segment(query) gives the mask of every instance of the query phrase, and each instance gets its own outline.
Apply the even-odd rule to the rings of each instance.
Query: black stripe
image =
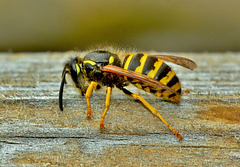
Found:
[[[168,74],[169,71],[171,71],[171,69],[167,64],[163,63],[162,63],[161,67],[159,69],[156,74],[154,78],[155,79],[159,81]]]
[[[166,91],[166,89],[160,89],[160,90],[156,90],[156,92],[159,91],[158,92],[162,94],[162,93]]]
[[[158,91],[150,88],[150,93],[156,94],[155,93]]]
[[[172,87],[174,85],[178,82],[179,82],[179,80],[175,74],[174,76],[167,84],[168,87]]]
[[[142,73],[143,74],[147,75],[150,71],[155,69],[154,65],[156,61],[157,63],[158,59],[154,57],[148,56],[145,63],[143,68]]]
[[[168,96],[170,98],[176,96],[176,94],[172,94]]]
[[[143,84],[141,84],[143,90],[144,89],[148,87],[151,89],[148,85],[143,86]]]
[[[181,93],[181,87],[180,89],[175,92]]]
[[[143,54],[137,54],[138,55],[134,55],[132,58],[132,59],[129,64],[128,69],[129,70],[135,71],[136,68],[141,65],[140,61],[143,56]]]
[[[162,89],[160,90],[162,93],[166,91],[166,89]]]

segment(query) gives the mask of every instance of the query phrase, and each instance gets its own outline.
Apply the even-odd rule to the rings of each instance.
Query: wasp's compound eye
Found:
[[[72,79],[75,84],[77,83],[77,64],[73,63],[75,64],[72,64],[71,71],[70,69],[71,77]],[[79,70],[80,70],[80,69],[79,68]]]

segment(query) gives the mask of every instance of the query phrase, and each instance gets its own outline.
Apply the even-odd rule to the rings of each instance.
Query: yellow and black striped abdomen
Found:
[[[162,60],[155,57],[150,56],[147,54],[131,54],[127,56],[126,57],[123,65],[124,69],[134,71],[149,76],[149,77],[154,79],[169,87],[173,90],[179,93],[179,95],[176,95],[171,92],[167,90],[154,87],[144,84],[141,82],[137,80],[129,79],[128,80],[137,87],[146,91],[152,93],[157,96],[173,102],[179,103],[180,102],[181,90],[181,85],[179,80],[174,71],[165,63]]]

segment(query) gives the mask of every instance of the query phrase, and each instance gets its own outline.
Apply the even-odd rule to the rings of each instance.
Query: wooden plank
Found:
[[[0,53],[0,60],[0,166],[19,166],[23,165],[36,166],[137,166],[190,166],[194,165],[199,166],[238,166],[240,162],[240,97],[240,53],[176,53],[175,55],[187,57],[195,61],[199,66],[194,72],[175,65],[170,64],[176,72],[182,83],[182,89],[191,91],[182,96],[182,102],[178,105],[166,102],[131,86],[128,88],[133,92],[141,94],[150,104],[157,108],[170,125],[182,135],[184,139],[180,142],[159,119],[153,115],[137,101],[124,95],[121,91],[114,89],[111,98],[111,105],[106,117],[104,130],[99,130],[99,120],[104,109],[105,97],[105,88],[99,91],[94,92],[91,99],[92,107],[92,119],[86,119],[86,105],[85,98],[80,96],[69,82],[64,91],[64,112],[60,111],[58,107],[58,94],[61,78],[63,63],[68,56],[76,54],[71,52],[64,53]]]

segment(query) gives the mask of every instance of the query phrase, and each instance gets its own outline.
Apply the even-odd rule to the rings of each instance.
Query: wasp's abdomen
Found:
[[[129,79],[129,81],[137,87],[146,91],[152,93],[157,96],[173,102],[179,103],[180,102],[181,90],[181,85],[179,80],[174,71],[166,64],[160,59],[150,56],[147,54],[130,54],[125,58],[123,66],[125,70],[131,70],[149,76],[149,77],[154,79],[169,87],[180,94],[177,95],[167,90],[153,87],[149,85],[144,84],[137,80],[135,80]]]

